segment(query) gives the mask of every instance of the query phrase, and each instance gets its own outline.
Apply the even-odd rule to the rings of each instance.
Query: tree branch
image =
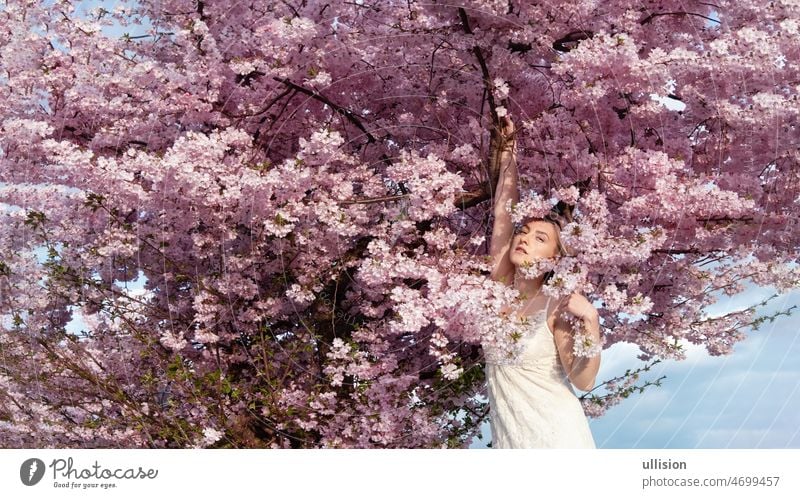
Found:
[[[708,249],[686,248],[680,249],[655,249],[651,251],[652,253],[673,254],[687,254],[691,253],[696,254],[701,254],[724,251],[721,249]]]
[[[690,15],[697,16],[702,18],[716,23],[721,24],[719,20],[708,17],[702,14],[690,12],[680,11],[675,12],[667,12],[653,13],[639,21],[641,25],[647,24],[651,21],[656,17],[660,16],[673,15],[683,16]]]
[[[586,30],[575,30],[554,41],[552,45],[554,50],[562,52],[568,52],[576,47],[579,41],[586,39],[593,38],[594,32]]]
[[[356,114],[350,110],[334,103],[329,99],[318,92],[306,88],[296,84],[285,78],[273,77],[274,80],[278,81],[291,88],[299,92],[307,95],[331,107],[333,110],[342,115],[347,119],[366,135],[369,143],[373,143],[377,140],[363,125]]]
[[[404,194],[402,195],[386,196],[370,198],[352,199],[347,199],[339,202],[339,205],[366,204],[370,204],[398,200],[408,197],[408,194]]]
[[[496,128],[499,124],[499,120],[496,111],[496,106],[492,90],[491,77],[482,51],[480,47],[476,45],[472,49],[473,55],[475,55],[479,63],[483,77],[483,81],[490,107],[492,122]],[[466,12],[464,8],[459,8],[459,15],[461,19],[463,28],[466,34],[472,34],[472,32]]]

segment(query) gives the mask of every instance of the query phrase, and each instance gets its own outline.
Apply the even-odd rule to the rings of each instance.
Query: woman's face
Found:
[[[517,233],[513,236],[510,249],[510,262],[518,267],[528,262],[533,262],[539,260],[556,258],[559,253],[558,248],[558,240],[557,227],[549,222],[537,220],[533,220],[522,226]]]

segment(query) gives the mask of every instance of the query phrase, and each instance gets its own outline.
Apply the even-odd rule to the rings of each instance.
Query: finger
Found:
[[[501,117],[504,134],[505,133],[507,136],[514,133],[514,125],[510,118],[507,116]]]
[[[508,139],[515,139],[515,136],[517,131],[514,125],[509,120],[509,126],[504,129],[504,133]]]

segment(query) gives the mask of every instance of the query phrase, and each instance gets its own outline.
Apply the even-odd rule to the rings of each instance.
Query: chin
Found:
[[[524,263],[524,261],[525,255],[514,252],[512,252],[509,257],[509,261],[516,267],[517,267]]]
[[[527,262],[533,263],[537,259],[527,255],[515,252],[510,255],[509,260],[517,269],[522,266]]]

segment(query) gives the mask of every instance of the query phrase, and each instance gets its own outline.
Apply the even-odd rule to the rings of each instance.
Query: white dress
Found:
[[[522,348],[521,354],[510,360],[489,359],[493,356],[486,347],[486,375],[490,408],[490,424],[492,436],[491,448],[596,448],[586,416],[558,356],[553,334],[547,323],[546,307],[530,316],[529,330],[520,340]]]

